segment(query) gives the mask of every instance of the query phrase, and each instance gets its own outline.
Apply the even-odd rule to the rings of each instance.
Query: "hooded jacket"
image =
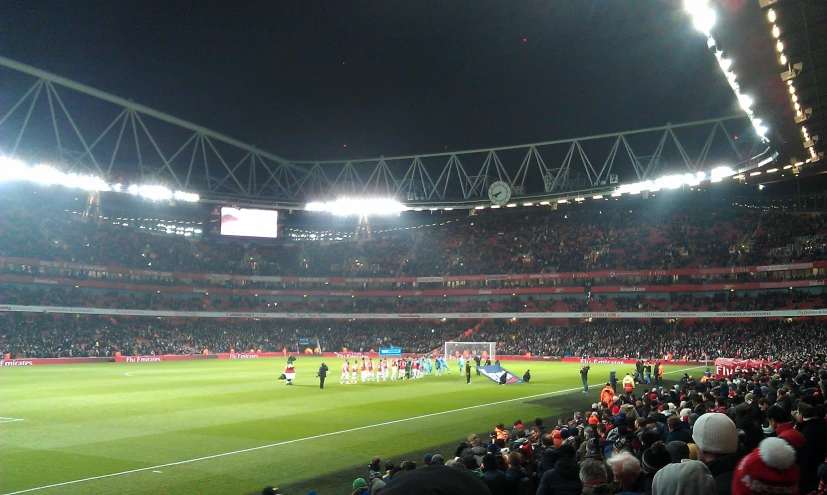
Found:
[[[559,459],[554,469],[550,471],[545,472],[540,480],[536,495],[580,495],[582,490],[582,484],[579,478],[579,466],[574,460],[567,457],[564,457]]]

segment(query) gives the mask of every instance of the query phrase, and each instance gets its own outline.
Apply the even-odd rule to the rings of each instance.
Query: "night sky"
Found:
[[[734,97],[700,33],[694,30],[679,1],[650,0],[444,1],[389,0],[373,2],[252,1],[218,2],[153,1],[97,2],[75,0],[67,2],[1,2],[0,31],[3,55],[200,124],[290,159],[344,158],[445,151],[525,143],[661,125],[740,113]]]

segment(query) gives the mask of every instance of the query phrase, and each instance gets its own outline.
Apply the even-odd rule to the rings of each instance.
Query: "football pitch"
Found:
[[[270,484],[288,489],[288,493],[348,491],[352,480],[363,473],[372,456],[421,462],[423,452],[439,452],[448,457],[468,433],[486,433],[499,421],[509,425],[518,418],[530,423],[536,416],[550,421],[596,402],[611,369],[616,369],[620,379],[633,365],[591,365],[589,394],[582,394],[578,363],[503,361],[503,366],[519,376],[530,367],[532,383],[499,386],[475,373],[469,386],[454,364],[449,375],[424,377],[418,380],[339,385],[341,359],[324,359],[331,371],[322,391],[315,376],[322,358],[299,358],[296,362],[297,376],[293,387],[277,381],[285,366],[282,359],[192,361],[0,368],[0,494],[148,494],[152,493],[251,494]],[[668,366],[665,378],[675,380],[684,370],[697,377],[704,369]]]

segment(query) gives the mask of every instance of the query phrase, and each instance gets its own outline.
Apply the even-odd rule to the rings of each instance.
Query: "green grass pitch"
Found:
[[[396,459],[442,446],[441,454],[451,455],[459,440],[471,432],[484,433],[498,423],[571,415],[575,408],[595,401],[612,368],[621,376],[633,366],[592,365],[589,396],[580,393],[579,364],[504,361],[502,365],[519,376],[529,367],[533,377],[531,384],[500,386],[474,375],[470,386],[453,366],[451,375],[427,377],[413,381],[339,385],[341,359],[325,359],[331,371],[324,390],[320,390],[315,375],[322,358],[298,358],[295,385],[290,388],[277,380],[285,365],[282,359],[236,360],[0,368],[0,495],[26,493],[47,494],[156,494],[161,493],[250,494],[269,484],[305,491],[321,487],[320,493],[330,493],[332,485],[346,491],[351,480],[363,472],[373,454]],[[682,367],[666,367],[674,380]],[[688,371],[699,376],[702,368]]]

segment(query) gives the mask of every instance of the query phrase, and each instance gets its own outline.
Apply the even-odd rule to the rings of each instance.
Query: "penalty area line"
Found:
[[[567,389],[537,394],[459,408],[394,420],[371,425],[367,425],[285,441],[223,453],[130,470],[57,483],[5,493],[0,495],[15,495],[71,485],[143,472],[159,470],[163,468],[178,466],[214,459],[272,448],[322,438],[350,433],[372,428],[390,425],[464,411],[521,401],[528,399],[558,395],[581,390],[581,387]],[[704,367],[703,365],[665,372],[664,374],[678,373]]]

